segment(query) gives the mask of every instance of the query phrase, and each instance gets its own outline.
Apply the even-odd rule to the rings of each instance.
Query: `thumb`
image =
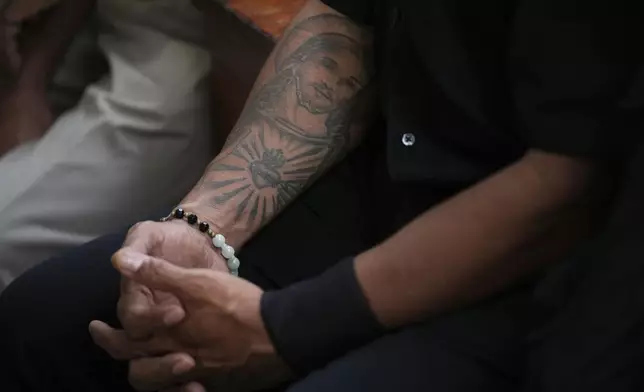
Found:
[[[188,293],[191,286],[190,281],[192,275],[189,270],[170,263],[164,260],[129,250],[123,249],[114,257],[114,266],[125,276],[136,282],[153,289],[169,292],[178,295],[184,295]]]
[[[150,230],[149,226],[151,222],[139,222],[130,228],[127,234],[125,241],[120,250],[113,254],[111,259],[112,263],[116,268],[121,263],[122,259],[131,258],[136,259],[138,254],[149,254],[152,248],[153,248],[158,244],[159,240],[155,230]]]

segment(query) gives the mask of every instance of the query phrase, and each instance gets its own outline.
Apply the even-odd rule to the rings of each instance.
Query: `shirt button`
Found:
[[[404,133],[402,137],[402,141],[403,145],[409,147],[414,145],[415,143],[415,135],[412,133]]]

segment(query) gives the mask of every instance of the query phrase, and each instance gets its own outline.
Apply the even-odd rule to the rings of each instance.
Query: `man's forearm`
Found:
[[[37,22],[28,33],[28,36],[21,49],[21,56],[22,60],[18,80],[18,87],[40,90],[45,90],[73,38],[88,20],[96,0],[61,0],[54,8],[45,15],[44,19]]]
[[[570,225],[571,220],[589,214],[588,208],[579,206],[593,182],[590,167],[570,159],[534,152],[513,165],[422,215],[384,243],[360,255],[356,260],[356,274],[372,309],[380,321],[389,328],[404,325],[493,293],[558,257],[591,226],[582,224]]]
[[[181,204],[188,210],[195,210],[216,226],[236,248],[280,212],[310,184],[360,141],[364,125],[364,114],[358,108],[367,103],[367,86],[370,81],[370,39],[365,32],[344,17],[317,1],[310,1],[299,15],[269,58],[258,79],[242,114],[221,152],[211,164],[199,183]]]

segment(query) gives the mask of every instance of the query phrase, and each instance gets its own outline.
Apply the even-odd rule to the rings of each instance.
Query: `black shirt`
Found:
[[[622,155],[624,147],[631,144],[632,136],[641,132],[642,101],[641,90],[644,52],[640,39],[644,34],[639,11],[624,0],[586,2],[566,0],[436,0],[426,1],[404,0],[323,0],[326,4],[358,22],[374,26],[376,37],[382,110],[387,122],[387,152],[390,175],[397,180],[427,181],[465,187],[485,177],[516,159],[529,148],[592,159],[611,159]]]
[[[421,184],[432,189],[449,189],[451,194],[480,180],[517,159],[528,150],[532,149],[597,161],[615,162],[625,155],[643,129],[644,103],[644,49],[640,43],[644,28],[635,2],[627,0],[596,1],[550,0],[322,0],[328,5],[359,23],[374,27],[381,108],[386,121],[386,153],[389,175],[398,184]],[[346,260],[320,277],[262,296],[262,316],[280,355],[297,371],[305,373],[383,333],[361,293],[351,260]]]

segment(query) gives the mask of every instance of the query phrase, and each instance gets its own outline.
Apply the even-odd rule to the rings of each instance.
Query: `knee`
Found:
[[[39,319],[36,305],[28,292],[25,293],[18,281],[16,284],[9,285],[0,295],[0,351],[6,358],[17,358],[25,356],[29,345],[33,342],[42,342],[44,336],[39,336],[39,330],[38,325],[43,325]]]
[[[85,257],[82,261],[67,257],[49,260],[32,269],[17,279],[0,294],[0,353],[9,360],[0,367],[0,384],[11,385],[8,390],[34,391],[61,390],[61,386],[69,386],[80,375],[89,374],[95,370],[92,366],[98,359],[106,361],[106,356],[93,344],[88,331],[88,324],[93,319],[101,319],[113,324],[116,303],[114,299],[118,294],[118,276],[105,275],[105,271],[109,272],[109,257],[104,264],[90,253],[82,253]],[[81,390],[99,390],[93,387]],[[110,390],[123,390],[115,388]]]
[[[17,279],[13,283],[8,285],[0,294],[0,341],[13,340],[28,336],[34,338],[39,329],[37,326],[42,325],[43,319],[42,309],[35,296],[39,291],[30,287],[28,280]]]
[[[11,213],[15,216],[7,216],[3,213],[0,219],[0,294],[9,286],[11,282],[42,261],[63,249],[63,241],[52,241],[52,233],[55,232],[38,221],[34,221],[21,209],[17,209]]]
[[[82,336],[88,335],[87,326],[92,319],[113,320],[119,293],[120,275],[111,267],[110,256],[123,242],[123,234],[103,237],[76,249],[68,253],[41,263],[29,270],[14,281],[0,294],[0,327],[8,333],[0,338],[5,340],[7,335],[16,335],[18,340],[24,338],[33,341],[44,340],[43,344],[56,340],[56,337],[77,335]]]

